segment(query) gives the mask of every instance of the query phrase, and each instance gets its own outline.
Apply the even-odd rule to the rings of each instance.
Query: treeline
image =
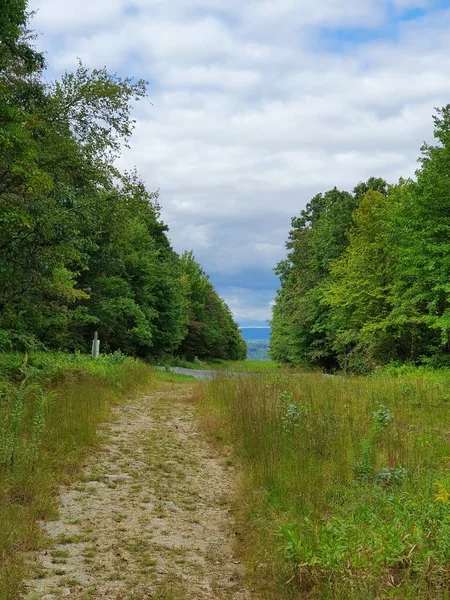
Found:
[[[81,64],[75,73],[66,73],[60,81],[49,84],[43,78],[45,58],[33,48],[33,36],[27,29],[26,0],[12,0],[2,4],[0,21],[0,350],[44,348],[89,351],[93,330],[98,330],[103,349],[145,357],[179,354],[186,357],[237,359],[245,358],[246,348],[231,314],[191,254],[176,255],[167,237],[167,228],[161,221],[157,192],[149,192],[136,172],[119,172],[114,163],[123,145],[128,143],[134,126],[131,111],[133,102],[145,99],[146,82],[109,74],[105,69],[89,70]]]
[[[435,145],[424,144],[415,180],[400,180],[396,185],[388,185],[383,179],[371,178],[366,182],[358,184],[351,193],[334,189],[314,197],[298,217],[292,219],[292,226],[287,244],[287,258],[278,264],[276,271],[282,281],[273,312],[271,349],[273,358],[283,362],[327,369],[347,369],[362,372],[371,371],[377,366],[392,362],[408,362],[436,367],[450,365],[450,105],[438,110],[434,120]]]

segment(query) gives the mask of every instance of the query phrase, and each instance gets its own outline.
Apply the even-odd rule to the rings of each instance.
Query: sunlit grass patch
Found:
[[[155,375],[156,379],[163,381],[178,383],[193,381],[195,381],[195,378],[193,376],[180,373],[175,373],[168,370],[167,371],[159,370],[155,371]]]
[[[450,587],[450,428],[450,407],[445,382],[410,378],[326,378],[319,374],[281,375],[215,380],[207,385],[203,411],[217,416],[206,421],[209,428],[217,426],[216,439],[231,440],[243,467],[243,481],[239,504],[241,550],[257,575],[255,581],[277,597],[305,594],[309,598],[372,598],[404,597],[443,598]]]
[[[203,361],[199,360],[193,361],[188,361],[178,357],[174,357],[166,361],[167,366],[172,366],[198,370],[216,370],[233,372],[238,373],[271,373],[286,370],[286,368],[275,362],[270,360],[265,361],[259,360],[242,360],[238,361],[220,360],[213,360]]]

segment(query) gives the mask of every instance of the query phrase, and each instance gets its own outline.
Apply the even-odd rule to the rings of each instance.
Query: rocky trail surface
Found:
[[[241,566],[233,554],[233,520],[230,507],[234,476],[230,462],[207,443],[198,429],[195,406],[192,401],[194,386],[190,384],[167,384],[164,389],[115,409],[114,420],[103,428],[104,444],[86,465],[83,478],[69,488],[61,490],[59,519],[43,526],[52,540],[49,547],[31,558],[35,565],[36,578],[28,582],[26,600],[86,599],[167,600],[249,600],[250,596],[243,587]]]

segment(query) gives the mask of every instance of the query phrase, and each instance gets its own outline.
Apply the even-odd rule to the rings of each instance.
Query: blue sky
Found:
[[[32,25],[42,34],[37,45],[47,52],[50,78],[75,67],[78,56],[90,67],[106,66],[112,71],[149,80],[149,101],[136,106],[136,129],[130,150],[125,150],[119,162],[124,169],[136,165],[150,189],[160,188],[164,219],[169,226],[172,243],[177,250],[192,249],[242,325],[263,325],[269,317],[277,283],[272,269],[282,257],[291,220],[315,193],[337,186],[346,190],[372,175],[382,176],[391,182],[413,175],[421,143],[431,138],[433,108],[450,102],[450,0],[320,0],[132,0],[80,0],[68,4],[57,0],[32,0],[30,8],[39,10]]]

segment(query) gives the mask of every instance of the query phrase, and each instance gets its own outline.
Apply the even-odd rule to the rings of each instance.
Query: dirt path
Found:
[[[36,556],[37,578],[29,583],[27,598],[52,600],[66,597],[76,599],[177,600],[250,599],[242,585],[242,567],[233,557],[233,533],[229,504],[233,473],[225,458],[216,455],[197,430],[195,408],[191,402],[193,386],[169,384],[164,390],[117,409],[115,422],[105,427],[106,443],[86,467],[84,479],[61,493],[60,519],[46,524],[45,529],[55,541],[53,546]]]

